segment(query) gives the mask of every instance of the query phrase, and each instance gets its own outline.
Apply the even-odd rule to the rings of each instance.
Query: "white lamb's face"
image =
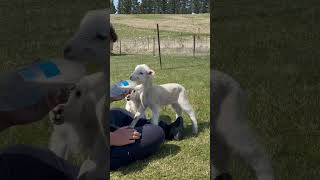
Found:
[[[80,119],[80,114],[83,108],[85,102],[87,98],[89,91],[89,86],[88,88],[87,83],[83,78],[72,90],[70,94],[69,98],[67,102],[64,106],[63,108],[64,114],[64,116],[66,120],[70,119],[74,119],[76,118]]]
[[[79,29],[75,34],[66,44],[64,51],[64,55],[66,59],[74,60],[79,61],[89,61],[102,62],[106,61],[106,58],[108,54],[106,47],[107,47],[108,31],[107,15],[107,11],[102,10],[100,11],[94,11],[88,12],[81,22]]]
[[[137,65],[133,73],[132,74],[131,73],[130,80],[135,81],[140,83],[144,83],[145,82],[149,79],[152,79],[154,77],[155,73],[155,72],[146,65],[144,64],[140,65]]]
[[[96,96],[97,92],[95,91],[97,86],[102,86],[104,83],[103,73],[97,73],[83,77],[71,90],[70,88],[70,93],[67,101],[65,104],[61,104],[54,108],[53,113],[55,114],[59,114],[60,118],[52,118],[55,124],[61,124],[65,122],[66,121],[81,121],[81,118],[83,118],[83,114],[81,113],[85,110],[88,110],[88,106],[89,106],[88,102],[95,102],[93,103],[94,105],[97,101],[98,97]]]
[[[131,93],[127,95],[126,98],[127,101],[139,102],[140,98],[140,94],[138,89],[134,89],[130,92]]]
[[[70,94],[68,100],[65,104],[60,104],[53,108],[49,115],[51,120],[54,124],[59,125],[71,120],[80,119],[80,113],[82,109],[83,105],[83,94],[85,93],[86,89],[84,89],[76,85],[70,90]]]

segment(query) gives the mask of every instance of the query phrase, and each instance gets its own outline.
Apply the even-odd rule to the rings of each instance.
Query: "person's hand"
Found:
[[[110,97],[111,102],[116,101],[118,101],[124,99],[127,95],[131,93],[131,91],[129,90],[127,91],[121,95],[117,97]]]
[[[131,128],[127,126],[126,127],[122,127],[113,132],[110,133],[110,145],[113,146],[122,146],[134,143],[136,139],[137,140],[140,139],[141,135],[139,132],[134,129]]]
[[[46,97],[46,101],[49,108],[49,110],[51,110],[59,104],[62,104],[67,102],[69,97],[70,91],[71,88],[60,88],[62,89],[50,91],[47,95]]]

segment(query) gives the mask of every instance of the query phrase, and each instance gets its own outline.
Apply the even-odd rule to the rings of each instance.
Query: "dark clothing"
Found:
[[[141,138],[134,143],[125,146],[117,147],[111,147],[111,151],[110,158],[111,160],[110,165],[110,169],[113,170],[117,169],[120,167],[125,166],[134,161],[144,159],[158,151],[165,138],[164,129],[167,125],[162,122],[160,123],[161,127],[156,125],[150,124],[150,122],[145,119],[140,119],[136,125],[135,129],[141,133]],[[122,109],[112,109],[111,112],[111,117],[110,122],[118,127],[122,127],[130,125],[133,120],[133,115],[126,111]]]
[[[24,145],[16,145],[8,148],[4,150],[0,153],[0,174],[1,180],[56,180],[72,180],[76,179],[79,169],[79,168],[74,166],[63,159],[55,155],[54,153],[47,149],[38,148]]]

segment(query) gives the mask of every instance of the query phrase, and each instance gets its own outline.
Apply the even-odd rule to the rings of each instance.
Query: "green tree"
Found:
[[[174,14],[178,11],[175,10],[177,10],[176,1],[177,0],[168,0],[168,13],[170,14]]]
[[[179,4],[179,13],[182,14],[186,14],[186,6],[187,8],[186,4],[188,4],[186,2],[188,1],[184,0],[180,0],[178,6]]]
[[[114,14],[116,13],[116,9],[114,4],[114,0],[112,0],[111,3],[110,7],[111,5],[111,13]]]
[[[186,2],[185,13],[190,14],[192,13],[192,4],[193,0],[186,0]]]
[[[154,13],[154,1],[152,0],[142,0],[141,5],[141,9],[143,10],[145,14],[149,14]]]
[[[209,11],[209,0],[200,0],[200,13],[208,13]]]
[[[137,14],[141,13],[140,6],[140,2],[139,4],[138,0],[132,0],[131,11],[132,14]]]
[[[198,13],[196,14],[200,13],[201,2],[198,0],[192,0],[192,12],[194,13]]]
[[[154,0],[153,4],[154,12],[154,13],[159,14],[161,13],[161,0],[160,1],[158,0]]]
[[[121,5],[121,2],[122,4],[121,0],[118,0],[118,5],[117,10],[118,14],[121,14],[120,10],[121,12],[121,7],[120,9]]]
[[[161,8],[161,13],[163,14],[167,14],[168,12],[168,1],[166,0],[161,0],[161,6],[160,4]]]
[[[142,0],[139,7],[140,7],[140,13],[145,14],[147,14],[147,10],[145,1],[143,0]]]
[[[131,8],[132,4],[131,0],[119,0],[118,9],[118,13],[121,14],[130,14],[131,12]]]
[[[175,0],[175,4],[176,8],[175,10],[175,14],[181,14],[182,13],[181,9],[182,11],[181,6],[181,0]]]

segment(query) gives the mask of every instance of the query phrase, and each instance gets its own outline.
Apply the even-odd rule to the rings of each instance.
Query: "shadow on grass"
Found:
[[[138,172],[142,170],[147,166],[153,161],[159,159],[161,159],[168,156],[173,156],[179,153],[181,149],[179,146],[172,144],[162,144],[159,151],[154,155],[144,160],[141,160],[134,162],[127,167],[121,168],[117,171],[120,172],[121,172],[122,175],[125,175],[134,173]]]

